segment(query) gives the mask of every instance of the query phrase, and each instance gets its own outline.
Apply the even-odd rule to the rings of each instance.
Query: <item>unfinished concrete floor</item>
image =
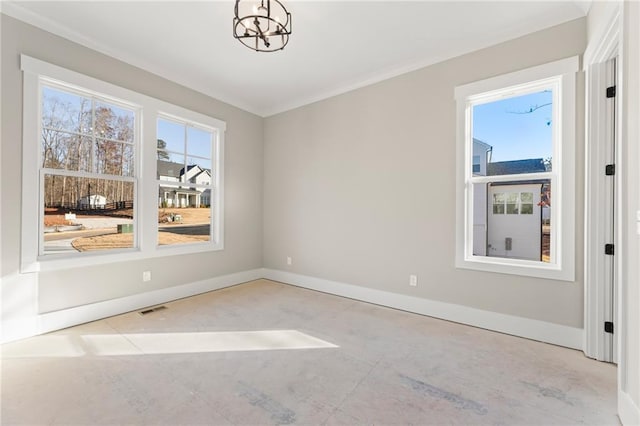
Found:
[[[23,424],[314,424],[595,424],[619,424],[616,415],[616,367],[588,359],[580,352],[263,280],[165,304],[168,308],[145,315],[130,313],[10,344],[3,345],[1,413],[2,425]]]

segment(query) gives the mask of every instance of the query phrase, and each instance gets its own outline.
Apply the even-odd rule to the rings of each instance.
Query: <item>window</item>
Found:
[[[499,192],[497,193],[493,193],[493,205],[492,210],[493,214],[519,214],[523,215],[528,214],[533,214],[534,209],[533,198],[533,193],[529,192],[503,193]]]
[[[576,57],[457,87],[458,133],[456,267],[565,280],[574,280],[574,184],[575,74],[578,62]],[[554,191],[553,205],[551,201],[551,187]]]
[[[62,68],[22,55],[23,84],[23,159],[21,272],[28,272],[167,255],[223,249],[223,155],[225,122]]]
[[[216,239],[216,235],[212,235],[212,219],[215,224],[216,211],[214,202],[216,189],[214,184],[217,171],[211,166],[217,162],[212,158],[217,142],[216,129],[172,117],[159,117],[157,124],[157,148],[158,210],[159,224],[158,245],[170,245],[211,241]]]
[[[137,245],[132,231],[136,211],[135,192],[137,181],[135,173],[136,149],[138,134],[136,127],[138,113],[135,106],[102,98],[92,93],[78,88],[66,87],[42,77],[40,91],[41,106],[40,119],[41,136],[39,156],[40,172],[41,240],[39,255],[47,255],[72,252],[95,251],[132,248]]]

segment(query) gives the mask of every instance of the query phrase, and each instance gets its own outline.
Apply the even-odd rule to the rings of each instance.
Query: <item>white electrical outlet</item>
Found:
[[[412,286],[417,286],[417,275],[410,275],[409,280],[409,285]]]
[[[142,275],[142,279],[144,283],[145,282],[151,281],[151,271],[144,271]]]
[[[292,265],[292,259],[291,257],[287,257],[286,259],[287,263],[287,265]]]

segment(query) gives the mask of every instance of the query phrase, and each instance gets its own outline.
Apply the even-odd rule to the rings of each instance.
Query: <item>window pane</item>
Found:
[[[42,166],[48,168],[91,172],[91,138],[61,131],[43,130],[43,135],[41,143],[42,147]]]
[[[212,210],[210,206],[211,200],[210,190],[191,188],[173,184],[164,184],[159,185],[158,204],[158,245],[171,245],[211,241],[211,218]]]
[[[182,180],[182,178],[184,167],[184,162],[169,161],[161,160],[157,160],[157,177],[159,180],[168,181],[178,182]],[[169,158],[175,158],[170,156]]]
[[[547,180],[538,180],[534,181],[481,183],[473,184],[473,255],[478,256],[500,257],[549,262],[551,253],[550,201],[548,206],[544,200],[550,200],[550,186]]]
[[[132,142],[134,138],[134,112],[114,105],[97,101],[95,108],[95,122],[96,136],[103,138],[129,142]]]
[[[185,176],[185,181],[191,183],[202,185],[210,185],[212,181],[210,168],[202,167],[196,164],[191,165],[187,166],[187,172]]]
[[[134,176],[135,160],[134,156],[135,154],[135,150],[133,145],[123,144],[123,155],[124,157],[122,165],[122,176]]]
[[[518,193],[508,193],[507,196],[506,214],[518,214]]]
[[[211,174],[211,164],[212,166],[211,160],[199,158],[189,157],[187,162],[188,162],[189,175],[188,180],[192,178],[195,173],[201,173],[205,172],[209,177],[209,181]],[[198,168],[195,170],[190,170],[194,167]]]
[[[523,204],[521,205],[520,214],[533,214],[533,204]]]
[[[95,159],[95,173],[108,174],[120,176],[131,176],[133,173],[133,146],[128,144],[107,140],[97,139],[95,145],[94,151]]]
[[[92,106],[91,99],[67,92],[44,86],[42,89],[42,123],[43,129],[53,129],[76,133],[91,134],[91,110]]]
[[[533,201],[533,193],[525,192],[524,192],[520,194],[521,202],[524,203],[532,203]]]
[[[71,177],[47,174],[44,180],[44,254],[69,253],[130,248],[134,246],[133,229],[133,218],[134,182],[124,182],[104,179]]]
[[[188,127],[187,132],[187,155],[211,159],[211,154],[212,142],[212,133],[210,132],[191,127]]]
[[[533,193],[527,192],[524,192],[520,193],[520,214],[533,214]]]
[[[483,104],[474,105],[472,110],[473,118],[473,156],[480,156],[480,170],[473,174],[487,176],[545,172],[551,170],[553,149],[552,134],[553,94],[550,89],[540,92],[513,97]]]
[[[163,142],[158,142],[158,148],[164,150],[176,153],[185,153],[185,125],[162,119],[158,119],[157,138]]]

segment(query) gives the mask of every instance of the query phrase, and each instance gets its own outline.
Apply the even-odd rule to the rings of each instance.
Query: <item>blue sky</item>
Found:
[[[187,127],[187,164],[196,164],[209,169],[211,168],[211,143],[212,133],[191,127]],[[185,125],[162,119],[158,119],[157,138],[163,140],[167,143],[166,150],[180,153],[184,153]],[[182,163],[185,158],[181,155],[174,155],[170,154],[171,160]]]
[[[473,106],[473,137],[493,146],[491,162],[536,158],[547,158],[552,157],[552,105],[543,106],[530,113],[524,114],[517,114],[548,103],[552,102],[552,94],[550,90],[501,100],[479,105]]]

